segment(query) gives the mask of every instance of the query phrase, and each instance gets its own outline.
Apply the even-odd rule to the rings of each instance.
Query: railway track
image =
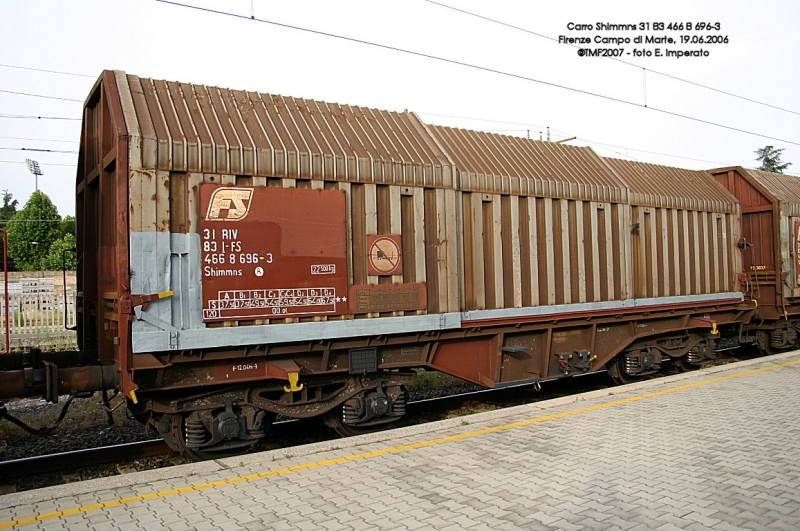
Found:
[[[162,439],[127,443],[116,445],[58,453],[0,462],[0,477],[7,479],[14,479],[29,476],[48,474],[81,468],[75,463],[90,463],[95,465],[121,462],[170,453],[171,451]]]
[[[170,449],[161,439],[156,439],[31,457],[0,462],[0,476],[5,484],[14,481],[13,490],[21,491],[97,477],[134,472],[187,462]],[[552,398],[610,386],[612,381],[603,373],[594,373],[580,377],[551,381],[535,390],[533,385],[499,389],[483,389],[445,396],[419,399],[409,402],[407,414],[395,427],[424,423]],[[267,442],[255,446],[254,451],[273,450],[338,438],[334,431],[322,425],[318,419],[279,421],[273,424]],[[89,466],[94,471],[87,478],[83,471]]]
[[[95,473],[99,477],[151,469],[183,463],[184,459],[170,449],[161,439],[156,439],[26,458],[0,462],[0,477],[4,480],[16,480],[15,490],[25,490],[82,480],[80,471],[86,466],[106,468]],[[481,389],[449,395],[417,399],[409,402],[406,416],[391,427],[399,427],[429,422],[565,396],[613,386],[612,379],[602,371],[579,376],[501,389]],[[253,451],[273,450],[339,438],[334,431],[322,425],[319,419],[295,420],[275,421],[266,442],[257,444]],[[715,363],[727,363],[738,359],[726,357]],[[148,461],[158,457],[158,461]]]

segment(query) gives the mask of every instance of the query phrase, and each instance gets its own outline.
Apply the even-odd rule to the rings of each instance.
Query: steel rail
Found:
[[[152,439],[150,440],[50,454],[0,462],[0,478],[11,480],[84,468],[88,466],[80,463],[89,463],[95,465],[128,462],[135,459],[175,453],[166,444],[162,439]],[[407,406],[425,407],[427,412],[436,412],[436,407],[432,410],[426,408],[435,403],[445,404],[466,398],[508,393],[528,387],[538,391],[541,383],[558,381],[573,386],[579,378],[560,378],[556,379],[499,388],[480,389],[459,393],[409,401]],[[274,422],[273,427],[290,425],[305,419],[287,419]],[[606,371],[597,371],[579,375],[580,376],[591,376],[600,374]],[[574,394],[581,391],[570,390],[565,394]]]
[[[85,467],[81,463],[87,462],[95,465],[129,461],[138,458],[174,453],[161,438],[149,440],[50,454],[6,461],[0,461],[0,478],[9,479],[15,479],[78,469]],[[510,388],[484,389],[412,401],[407,405],[420,404],[428,404],[500,391],[506,391]],[[274,422],[273,427],[293,424],[301,419],[286,419]]]
[[[106,464],[171,453],[172,451],[161,438],[152,440],[127,443],[117,445],[71,451],[0,462],[0,477],[6,479],[14,479],[64,471],[83,467],[78,464],[84,462],[94,464]]]

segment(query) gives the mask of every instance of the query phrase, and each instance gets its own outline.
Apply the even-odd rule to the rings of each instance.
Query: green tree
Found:
[[[0,228],[6,228],[6,222],[12,218],[16,214],[18,201],[14,199],[12,194],[6,189],[3,192],[3,204],[0,208]]]
[[[60,228],[62,238],[68,234],[75,236],[76,234],[76,221],[74,216],[67,215],[63,219]]]
[[[61,228],[62,220],[55,206],[46,194],[40,191],[35,191],[23,208],[15,214],[8,224],[8,253],[13,259],[17,269],[25,271],[42,270],[42,260],[49,255],[51,244],[62,237]]]
[[[768,145],[763,148],[755,150],[755,154],[757,155],[757,161],[761,162],[761,166],[756,169],[777,173],[781,173],[792,163],[781,163],[781,154],[784,149],[774,149],[772,145]]]
[[[76,271],[76,255],[74,251],[76,244],[76,239],[74,235],[69,233],[57,240],[51,245],[49,254],[42,259],[40,266],[42,270],[53,271],[60,271],[64,268],[69,271]]]
[[[11,193],[7,189],[3,191],[3,204],[0,208],[0,228],[7,229],[7,221],[11,219],[16,213],[16,209],[18,201],[14,199]],[[0,267],[2,267],[2,256],[4,243],[2,238],[0,238]],[[9,269],[13,269],[10,266]]]

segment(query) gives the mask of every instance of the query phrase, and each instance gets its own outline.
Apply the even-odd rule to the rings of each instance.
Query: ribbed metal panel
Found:
[[[141,78],[117,72],[115,76],[122,99],[132,101],[136,116],[125,116],[131,122],[130,134],[140,140],[131,145],[141,145],[141,169],[309,179],[448,188],[454,187],[452,165],[445,154],[427,134],[419,118],[411,112],[399,113],[251,92]]]
[[[460,187],[462,191],[557,198],[606,202],[627,202],[627,191],[622,183],[590,148],[569,146],[502,135],[429,125],[428,129],[458,168]]]
[[[741,168],[772,195],[782,203],[781,207],[786,215],[795,216],[800,216],[800,177],[796,176],[751,169]]]
[[[632,205],[691,210],[696,211],[738,213],[738,201],[707,172],[690,170],[646,163],[609,158],[602,158],[628,187],[631,195],[630,200]]]

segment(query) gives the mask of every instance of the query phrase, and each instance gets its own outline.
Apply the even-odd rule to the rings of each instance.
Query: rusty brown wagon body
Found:
[[[795,345],[800,337],[800,177],[738,167],[728,167],[708,171],[742,203],[742,224],[740,246],[742,250],[744,271],[740,277],[741,288],[747,299],[757,305],[757,314],[753,324],[745,328],[747,332],[754,334],[762,350],[783,349]]]
[[[106,70],[85,103],[77,183],[79,346],[94,363],[119,368],[115,382],[136,415],[153,424],[173,447],[200,458],[240,451],[264,435],[274,414],[296,417],[327,416],[328,423],[345,434],[374,429],[399,418],[405,410],[405,391],[419,367],[435,369],[490,387],[523,384],[607,368],[620,381],[656,372],[670,358],[696,364],[712,356],[721,331],[735,335],[754,312],[740,291],[739,202],[706,173],[601,158],[590,149],[425,124],[415,115],[243,91],[146,79]]]

